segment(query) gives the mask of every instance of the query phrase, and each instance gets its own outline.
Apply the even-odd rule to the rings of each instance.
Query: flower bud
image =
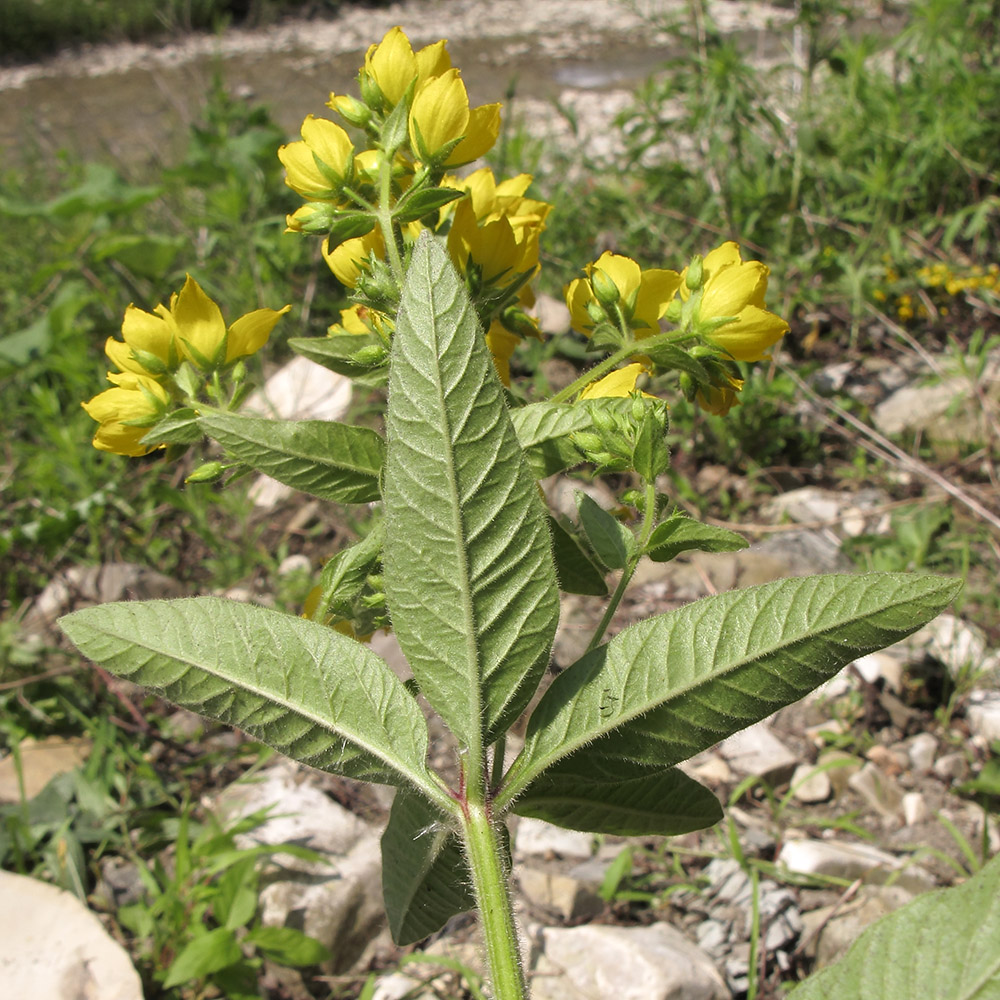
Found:
[[[676,324],[680,321],[683,309],[683,303],[681,299],[675,298],[670,302],[664,315],[667,321],[671,323]]]
[[[227,468],[224,464],[218,461],[211,461],[201,465],[197,468],[185,479],[185,483],[189,484],[198,483],[215,483],[223,476]]]
[[[685,284],[689,291],[694,291],[702,286],[704,279],[704,260],[702,256],[696,254],[692,259],[686,270]]]
[[[368,105],[351,96],[331,94],[327,106],[338,113],[349,125],[364,129],[372,119],[372,110]]]
[[[599,268],[595,268],[590,276],[590,281],[595,297],[601,305],[608,309],[614,308],[620,300],[620,292],[613,280]]]

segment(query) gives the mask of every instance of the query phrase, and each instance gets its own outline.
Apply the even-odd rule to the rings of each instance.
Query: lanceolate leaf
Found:
[[[526,707],[547,662],[558,616],[558,591],[542,503],[508,415],[500,383],[464,287],[442,247],[428,235],[416,244],[393,340],[387,420],[385,585],[393,626],[424,695],[466,747],[481,760],[481,751]]]
[[[590,426],[590,415],[586,408],[565,404],[552,404],[543,402],[533,404],[511,411],[511,419],[527,460],[536,478],[543,478],[580,463],[584,457],[572,442],[569,435]]]
[[[662,522],[654,529],[645,551],[653,561],[665,562],[670,560],[683,551],[696,550],[708,552],[736,551],[747,547],[748,543],[741,535],[723,528],[696,521],[685,515],[677,513]]]
[[[624,567],[634,544],[634,535],[611,514],[603,509],[589,495],[577,490],[575,497],[579,515],[580,524],[594,552],[609,569],[619,569]]]
[[[369,428],[319,420],[295,421],[272,420],[232,413],[212,412],[201,416],[198,421],[203,430],[220,443],[230,456],[287,485],[320,498],[341,503],[364,503],[379,500],[378,479],[383,460],[385,446],[380,436]]]
[[[577,536],[568,529],[555,518],[550,516],[548,520],[551,536],[558,580],[560,588],[568,593],[598,596],[605,596],[608,592],[604,573],[583,549]]]
[[[459,836],[447,827],[445,817],[423,797],[399,790],[394,799],[389,820],[381,841],[383,862],[383,894],[393,940],[401,946],[413,943],[437,931],[454,915],[473,909],[476,905]]]
[[[962,587],[958,580],[912,574],[867,574],[787,579],[711,597],[628,627],[607,644],[591,651],[555,679],[530,718],[523,750],[512,766],[495,806],[502,808],[547,767],[589,743],[595,753],[675,764],[805,695],[859,655],[879,649],[913,632],[945,608]]]
[[[585,747],[542,773],[516,802],[513,811],[520,815],[538,818],[563,827],[589,832],[628,836],[657,835],[676,835],[709,827],[722,818],[722,808],[712,792],[676,768],[608,757]]]
[[[814,975],[794,991],[795,1000],[913,1000],[918,997],[936,1000],[995,1000],[1000,994],[1000,856],[994,858],[976,876],[959,886],[926,894],[868,928],[840,961]]]
[[[387,352],[381,339],[374,334],[342,334],[327,337],[291,338],[288,342],[289,347],[297,353],[333,371],[352,377],[372,371],[387,364]]]
[[[320,769],[358,779],[398,785],[413,784],[439,800],[445,797],[426,769],[427,725],[417,704],[385,662],[365,646],[324,626],[262,607],[211,597],[178,600],[112,603],[80,610],[60,619],[60,625],[81,652],[115,674],[153,690],[181,706],[240,728],[290,757]]]

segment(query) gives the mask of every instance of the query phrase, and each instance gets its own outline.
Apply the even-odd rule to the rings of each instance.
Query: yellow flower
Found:
[[[607,251],[595,262],[585,267],[588,277],[576,279],[566,286],[565,296],[573,327],[589,337],[596,323],[588,311],[588,305],[598,302],[591,280],[595,271],[600,271],[617,289],[622,310],[637,340],[659,333],[659,322],[681,283],[681,275],[669,269],[642,269],[630,258]]]
[[[498,319],[494,319],[485,335],[486,342],[492,356],[499,378],[504,386],[510,387],[510,359],[521,340],[519,336],[507,330]]]
[[[453,261],[461,274],[468,274],[472,265],[477,269],[483,284],[502,288],[508,286],[524,273],[534,271],[538,265],[538,241],[542,225],[513,225],[510,219],[502,215],[483,225],[478,224],[471,200],[462,200],[457,206],[448,236],[448,249]]]
[[[410,41],[400,27],[396,26],[389,30],[380,43],[371,46],[366,53],[363,73],[376,84],[389,107],[395,106],[404,95],[415,78],[419,87],[428,80],[443,74],[452,66],[446,48],[447,40],[440,40],[414,53]]]
[[[646,371],[646,367],[638,363],[633,363],[612,372],[608,375],[590,384],[580,393],[578,400],[592,399],[604,397],[626,397],[635,391],[636,384],[638,377]],[[643,391],[642,395],[651,398],[656,398]]]
[[[393,325],[387,316],[362,304],[357,304],[340,311],[340,322],[329,326],[327,332],[329,336],[350,335],[370,335],[377,332],[387,336],[392,333]]]
[[[81,404],[87,413],[100,424],[93,440],[94,447],[101,450],[132,457],[144,456],[158,446],[148,447],[139,443],[150,427],[164,415],[169,398],[165,389],[154,379],[146,375],[130,372],[108,373],[108,378],[115,386]]]
[[[367,265],[370,253],[374,252],[377,258],[385,254],[385,246],[381,231],[377,226],[372,231],[363,236],[347,240],[331,250],[328,239],[322,243],[322,253],[330,270],[345,287],[353,288],[362,272],[368,270]]]
[[[349,137],[342,127],[329,120],[308,115],[301,126],[302,140],[281,146],[277,153],[286,170],[286,184],[307,200],[327,200],[335,198],[341,190],[344,183],[352,179],[354,164],[354,149]]]
[[[156,376],[174,369],[182,358],[202,367],[215,367],[254,353],[264,345],[278,319],[291,308],[289,304],[280,310],[259,309],[240,317],[227,329],[218,306],[204,292],[189,274],[181,292],[172,294],[169,308],[159,304],[152,315],[129,305],[122,327],[125,344],[109,338],[105,346],[108,357],[123,372]]]
[[[508,218],[513,226],[524,225],[535,225],[542,227],[552,208],[551,204],[540,200],[525,198],[524,194],[532,180],[531,174],[521,174],[497,184],[492,169],[484,166],[461,179],[447,174],[441,181],[441,186],[466,191],[472,203],[474,215],[480,224],[491,221],[502,216]],[[444,209],[446,214],[454,209],[456,203],[452,203]]]
[[[764,352],[788,331],[789,325],[778,316],[765,310],[764,305],[769,269],[759,261],[742,261],[737,243],[727,242],[704,257],[702,297],[694,325],[703,324],[726,317],[733,317],[732,321],[704,332],[706,338],[728,353],[732,358],[742,361],[757,361],[769,356]],[[680,286],[681,297],[686,300],[692,294],[683,281]]]
[[[484,105],[470,109],[467,90],[457,69],[449,69],[445,73],[430,80],[417,90],[410,112],[409,129],[413,149],[421,159],[431,161],[437,158],[447,166],[458,166],[471,162],[486,153],[498,139],[500,123],[500,104]],[[442,150],[460,137],[459,142],[445,155]]]

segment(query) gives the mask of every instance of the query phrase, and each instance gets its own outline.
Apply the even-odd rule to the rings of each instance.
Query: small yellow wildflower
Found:
[[[322,252],[328,266],[340,282],[347,288],[354,288],[362,272],[368,270],[367,265],[370,253],[374,252],[376,257],[382,257],[385,252],[385,245],[380,228],[376,227],[366,235],[345,241],[334,248],[329,248],[329,240],[323,241]]]
[[[317,118],[309,114],[301,126],[302,140],[279,147],[278,156],[286,170],[286,184],[307,200],[325,200],[336,199],[345,183],[352,179],[354,167],[354,149],[349,137],[343,128],[327,119]]]
[[[482,225],[478,223],[472,201],[465,198],[456,207],[447,240],[450,256],[461,274],[468,274],[472,266],[476,267],[483,284],[501,288],[508,286],[521,275],[534,271],[538,268],[539,238],[543,226],[539,224],[514,224],[505,216],[500,216]]]
[[[186,359],[201,367],[212,368],[255,353],[265,344],[277,320],[292,307],[286,304],[281,310],[259,309],[240,317],[227,329],[218,307],[189,274],[181,291],[172,295],[169,308],[159,304],[151,315],[131,305],[127,308],[122,327],[123,343],[109,338],[105,346],[106,355],[121,371],[150,376],[160,376],[175,369],[180,361]]]
[[[595,272],[600,271],[618,289],[620,306],[637,339],[650,336],[659,332],[659,322],[676,293],[681,281],[681,275],[669,269],[640,269],[639,264],[630,258],[607,251],[596,261],[585,268],[588,277],[573,280],[564,290],[566,302],[571,314],[572,326],[589,337],[596,324],[587,306],[598,302],[591,282]]]
[[[500,104],[489,104],[470,109],[467,90],[457,69],[451,69],[426,83],[415,94],[409,118],[409,132],[414,151],[422,160],[442,162],[447,166],[458,166],[469,163],[486,153],[495,143],[499,134],[500,120]],[[442,151],[457,139],[462,139],[445,155]]]
[[[738,361],[757,361],[769,356],[764,352],[789,330],[788,324],[778,316],[765,310],[764,305],[769,269],[759,261],[742,261],[737,243],[728,241],[704,257],[702,295],[694,327],[707,324],[711,328],[704,333],[705,337]],[[679,284],[682,299],[687,300],[692,294],[683,280]],[[712,321],[732,316],[732,321],[719,326],[712,326]],[[681,278],[686,278],[686,268]]]
[[[416,79],[418,88],[428,80],[440,76],[452,67],[446,48],[447,40],[440,40],[414,53],[409,39],[400,27],[396,26],[389,30],[380,43],[370,46],[366,54],[363,74],[377,86],[388,107],[394,107],[403,97],[412,82]],[[331,103],[337,99],[331,94]]]
[[[148,429],[165,414],[170,395],[154,378],[132,372],[108,373],[108,379],[115,385],[80,405],[100,425],[93,439],[94,448],[130,457],[142,456],[156,448],[140,444]]]

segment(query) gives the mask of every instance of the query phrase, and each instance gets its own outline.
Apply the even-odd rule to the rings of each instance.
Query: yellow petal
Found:
[[[752,261],[724,267],[716,272],[710,272],[705,284],[699,314],[701,319],[738,315],[747,305],[762,306],[767,286],[768,268],[760,262]]]
[[[133,457],[144,455],[154,449],[138,444],[147,432],[149,426],[160,414],[169,397],[159,384],[151,378],[133,373],[109,374],[109,380],[118,384],[81,404],[88,414],[100,424],[93,440],[94,447],[100,450]],[[128,426],[125,421],[146,420],[146,426]]]
[[[446,49],[447,41],[443,39],[426,46],[415,53],[415,59],[417,70],[418,84],[434,77],[442,75],[451,68],[452,64],[449,54]]]
[[[362,269],[367,262],[371,251],[375,252],[378,257],[384,254],[385,248],[380,228],[376,227],[364,236],[345,241],[332,250],[329,247],[329,240],[325,240],[322,245],[322,252],[328,266],[340,282],[348,288],[354,288]]]
[[[521,338],[507,330],[498,320],[493,320],[485,338],[501,381],[505,386],[510,387],[510,368],[509,361],[515,349]]]
[[[638,363],[634,363],[612,372],[608,375],[592,383],[583,390],[578,398],[581,400],[605,397],[625,397],[635,390],[636,382],[640,374],[644,372],[644,366]]]
[[[279,310],[265,308],[256,310],[237,319],[229,328],[227,341],[226,362],[231,362],[238,358],[251,355],[261,348],[267,341],[272,330],[279,318],[290,310],[291,306],[287,305]]]
[[[286,171],[285,183],[303,197],[317,199],[329,196],[332,190],[330,182],[317,165],[312,151],[304,140],[281,146],[278,151],[278,157]]]
[[[344,178],[349,175],[354,154],[353,145],[346,131],[334,122],[324,118],[317,118],[310,114],[303,122],[301,129],[302,138],[314,154],[339,178]]]
[[[499,135],[500,123],[500,103],[475,107],[469,111],[467,124],[465,128],[465,137],[455,148],[445,162],[447,166],[458,166],[469,163],[484,155],[494,146]]]
[[[610,278],[617,288],[623,300],[639,289],[641,281],[641,271],[637,262],[625,256],[619,255],[606,251],[591,267],[600,270]]]
[[[571,316],[571,323],[574,329],[589,336],[593,329],[594,325],[585,306],[594,299],[589,280],[585,278],[577,278],[570,282],[564,289],[564,297]]]
[[[441,76],[431,80],[420,89],[414,98],[409,121],[411,141],[415,150],[423,157],[430,158],[447,143],[464,135],[469,121],[468,93],[457,69],[451,69]]]
[[[788,324],[778,316],[755,306],[747,306],[739,315],[735,322],[724,325],[707,337],[735,359],[741,361],[757,361],[769,356],[764,352],[780,339],[789,329]]]
[[[176,323],[181,351],[191,361],[198,364],[197,354],[209,362],[214,360],[226,334],[226,327],[219,307],[203,291],[194,279],[188,274],[185,284],[176,299],[172,299],[171,312]]]
[[[375,81],[390,105],[394,106],[402,98],[418,71],[417,61],[408,38],[398,25],[388,31],[380,43],[369,48],[365,58],[365,70]]]
[[[653,335],[659,331],[658,323],[663,316],[670,302],[675,296],[681,281],[681,276],[677,272],[666,269],[648,269],[641,272],[639,291],[636,300],[633,316],[635,323],[635,337],[641,338]]]

